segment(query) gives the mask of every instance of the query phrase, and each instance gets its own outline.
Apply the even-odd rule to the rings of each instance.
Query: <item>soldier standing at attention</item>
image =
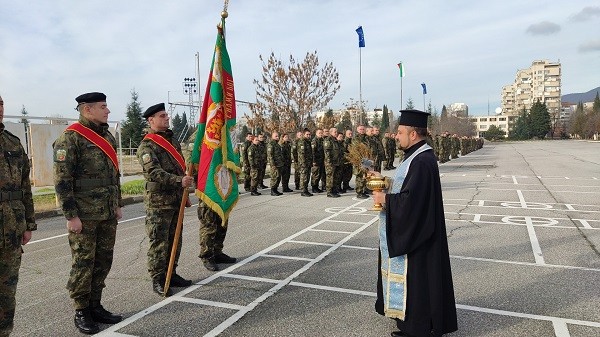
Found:
[[[259,167],[258,184],[261,189],[264,189],[268,187],[264,184],[264,179],[266,171],[267,161],[267,154],[265,141],[265,137],[263,133],[262,133],[258,135],[259,143],[258,141],[259,153],[260,163]]]
[[[314,195],[308,191],[308,186],[311,170],[312,165],[313,167],[313,155],[311,145],[311,134],[309,129],[305,128],[303,135],[303,140],[299,142],[297,150],[298,152],[298,157],[301,175],[300,180],[300,188],[302,191],[301,196],[309,197]]]
[[[312,193],[321,193],[324,191],[318,188],[319,182],[327,179],[323,176],[325,175],[324,164],[323,137],[323,129],[317,129],[315,133],[315,137],[312,139],[311,146],[313,158],[313,162],[311,170],[311,177]]]
[[[149,107],[142,116],[148,121],[149,128],[137,151],[137,156],[146,180],[144,199],[146,210],[146,232],[149,238],[148,263],[148,270],[152,280],[153,291],[162,296],[168,296],[172,294],[170,288],[167,294],[164,293],[165,278],[172,249],[179,214],[179,210],[184,190],[193,185],[193,177],[185,175],[185,161],[181,151],[180,144],[173,139],[173,132],[169,128],[169,117],[165,110],[164,102]],[[170,283],[174,287],[183,287],[191,285],[191,281],[185,279],[176,273],[176,269],[182,245],[182,238],[180,234],[172,277]]]
[[[339,183],[339,169],[341,165],[340,156],[340,148],[337,139],[337,129],[331,128],[329,131],[329,136],[323,139],[324,161],[326,176],[326,185],[327,197],[335,198],[340,197],[337,190]]]
[[[250,165],[249,167],[247,152],[248,148],[252,143],[253,136],[251,133],[247,133],[245,141],[241,144],[240,149],[240,156],[242,164],[242,169],[244,173],[244,187],[245,191],[250,191],[250,179],[251,181],[250,173]]]
[[[291,172],[292,155],[291,151],[291,146],[288,133],[281,136],[279,146],[280,144],[282,152],[283,160],[284,164],[283,165],[281,177],[282,188],[283,192],[294,192],[289,187],[289,183]]]
[[[234,263],[238,260],[222,252],[226,235],[228,224],[228,220],[223,224],[220,216],[210,208],[207,204],[200,200],[198,207],[198,218],[200,221],[199,238],[200,246],[200,252],[199,256],[201,259],[205,268],[210,271],[219,271],[218,263]]]
[[[337,139],[339,150],[339,159],[340,165],[338,168],[338,179],[337,183],[335,187],[338,191],[338,193],[344,193],[347,191],[343,189],[342,182],[343,171],[344,167],[343,167],[345,160],[344,136],[344,132],[339,132],[339,133],[337,133]]]
[[[75,312],[74,323],[81,333],[92,334],[99,332],[98,323],[113,324],[122,321],[122,316],[113,314],[102,307],[101,303],[102,291],[105,286],[105,280],[112,265],[117,223],[122,216],[122,203],[115,138],[108,130],[107,120],[110,112],[106,103],[106,97],[103,93],[91,92],[76,97],[77,109],[80,114],[79,121],[68,127],[65,131],[53,144],[54,156],[54,182],[59,204],[67,221],[68,236],[72,258],[72,266],[67,287],[74,302]]]
[[[295,189],[299,191],[300,183],[300,168],[298,158],[298,146],[301,141],[303,141],[303,135],[301,131],[298,131],[294,140],[291,147],[292,154],[294,165],[294,175]]]
[[[12,331],[16,304],[15,299],[22,253],[22,246],[28,243],[32,235],[32,231],[38,229],[35,221],[31,187],[29,176],[30,172],[29,159],[18,137],[7,131],[3,123],[4,109],[4,102],[0,95],[0,150],[5,159],[0,161],[0,212],[3,216],[0,223],[0,230],[3,235],[0,241],[0,336],[8,336]]]
[[[357,198],[364,199],[370,198],[366,193],[366,183],[365,172],[359,167],[355,167],[356,175],[355,183],[356,187]],[[367,136],[365,132],[365,126],[359,125],[357,128],[357,134],[353,141],[355,143],[362,143],[370,148],[370,145]]]
[[[277,131],[271,133],[271,140],[267,146],[267,159],[269,163],[271,172],[270,186],[271,190],[271,196],[279,196],[284,194],[278,191],[278,187],[281,181],[281,175],[283,168],[284,163],[281,148],[278,142],[279,140],[279,135]]]
[[[345,192],[354,189],[348,184],[352,178],[353,173],[353,169],[352,165],[345,157],[346,154],[349,153],[349,147],[352,143],[352,137],[353,135],[352,130],[345,130],[345,137],[343,145],[344,151],[344,156],[342,174],[342,191]]]
[[[385,152],[382,141],[380,137],[380,131],[379,127],[373,127],[372,140],[375,146],[373,152],[376,153],[375,169],[377,172],[381,172],[382,167],[382,163],[385,157]]]
[[[259,144],[260,142],[258,137],[254,137],[251,144],[248,148],[247,152],[249,165],[250,167],[251,184],[250,188],[252,196],[258,196],[262,194],[257,191],[259,180],[259,174],[261,162],[260,146]]]

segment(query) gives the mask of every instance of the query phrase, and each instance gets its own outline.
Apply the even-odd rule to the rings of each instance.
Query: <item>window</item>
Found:
[[[484,129],[483,130],[487,129],[487,125],[480,125],[480,129]]]
[[[481,117],[480,122],[487,122],[487,118],[482,118]]]
[[[490,118],[489,120],[490,122],[494,122],[498,119],[494,118]]]
[[[499,121],[506,121],[506,117],[501,117],[500,116]]]

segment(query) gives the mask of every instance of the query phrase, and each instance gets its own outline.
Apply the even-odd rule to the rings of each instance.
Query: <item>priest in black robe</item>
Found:
[[[392,182],[387,192],[373,192],[374,202],[383,204],[385,208],[381,217],[380,232],[385,242],[380,242],[376,310],[379,314],[394,318],[400,331],[392,332],[392,336],[440,336],[457,330],[457,317],[447,239],[440,178],[437,161],[433,151],[426,143],[428,113],[416,110],[402,110],[396,139],[404,153],[405,166],[397,168],[396,177],[396,187]],[[400,300],[401,310],[394,313],[389,307],[391,301],[388,296],[394,296],[395,287],[389,287],[390,271],[388,267],[395,258],[400,258],[405,268],[404,275],[397,279],[403,280],[400,297],[404,297],[404,306]]]

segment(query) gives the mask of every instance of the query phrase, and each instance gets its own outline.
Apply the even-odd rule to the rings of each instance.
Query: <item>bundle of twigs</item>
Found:
[[[354,167],[361,168],[364,159],[367,159],[373,161],[374,157],[372,153],[368,146],[363,143],[356,142],[349,145],[347,154],[345,154],[345,157]]]

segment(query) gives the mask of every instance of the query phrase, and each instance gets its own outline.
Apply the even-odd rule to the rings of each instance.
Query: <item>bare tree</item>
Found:
[[[315,123],[312,113],[325,107],[333,98],[340,88],[338,72],[332,63],[327,63],[321,68],[316,50],[314,53],[307,53],[303,61],[299,63],[291,54],[287,65],[272,53],[267,60],[259,56],[262,63],[262,76],[260,81],[255,79],[257,103],[250,105],[252,116],[246,116],[249,125],[264,128],[271,131],[290,132],[307,126],[309,122]]]

